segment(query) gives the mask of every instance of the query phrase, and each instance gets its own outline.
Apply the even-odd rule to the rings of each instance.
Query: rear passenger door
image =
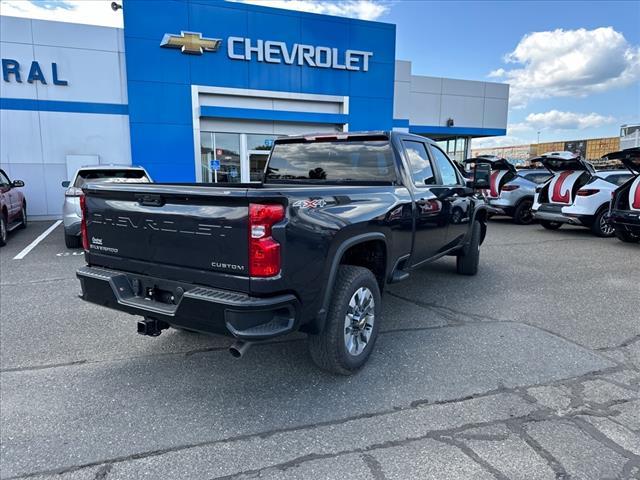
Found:
[[[432,190],[442,204],[443,216],[444,221],[447,226],[445,238],[446,249],[461,243],[468,231],[473,212],[473,189],[467,187],[465,180],[444,152],[435,145],[430,145],[430,149],[434,163],[438,171],[437,184]]]
[[[414,266],[438,254],[441,250],[445,242],[446,222],[442,209],[442,203],[431,190],[436,184],[436,174],[429,156],[426,142],[403,138],[402,143],[405,156],[408,166],[415,202],[414,217],[415,223],[414,244],[410,264]]]

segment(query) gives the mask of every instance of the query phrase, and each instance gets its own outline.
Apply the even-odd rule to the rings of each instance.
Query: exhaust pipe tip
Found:
[[[252,343],[241,341],[235,341],[229,348],[229,353],[235,358],[242,358],[250,347]]]

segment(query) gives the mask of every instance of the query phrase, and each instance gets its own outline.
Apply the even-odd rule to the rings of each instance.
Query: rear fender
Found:
[[[338,246],[332,259],[323,297],[323,302],[315,320],[311,322],[311,330],[318,333],[322,331],[324,327],[333,289],[336,279],[338,269],[345,252],[350,248],[361,243],[373,240],[383,240],[388,253],[388,248],[386,236],[381,232],[371,232],[354,236],[344,241]],[[387,267],[388,269],[389,259],[387,255]]]

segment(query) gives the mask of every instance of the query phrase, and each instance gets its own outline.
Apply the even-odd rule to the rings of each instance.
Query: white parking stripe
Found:
[[[62,223],[62,220],[58,220],[32,242],[13,258],[14,260],[18,260],[22,259],[34,248],[56,228]]]

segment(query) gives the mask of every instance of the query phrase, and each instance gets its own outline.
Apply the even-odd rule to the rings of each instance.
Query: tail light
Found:
[[[502,191],[512,191],[516,190],[521,187],[518,185],[507,185],[509,184],[502,186]]]
[[[81,188],[73,187],[69,187],[65,192],[65,196],[68,197],[79,197],[84,194],[83,193]]]
[[[273,225],[283,220],[285,216],[284,207],[278,204],[255,204],[251,203],[249,206],[249,272],[252,277],[269,277],[277,275],[281,269],[280,244],[271,237]]]
[[[576,194],[577,196],[584,197],[590,196],[598,193],[601,191],[598,189],[579,189]]]
[[[87,228],[87,219],[86,204],[85,195],[84,194],[79,197],[81,211],[82,215],[81,224],[81,235],[83,250],[88,251],[89,249],[89,242]]]

